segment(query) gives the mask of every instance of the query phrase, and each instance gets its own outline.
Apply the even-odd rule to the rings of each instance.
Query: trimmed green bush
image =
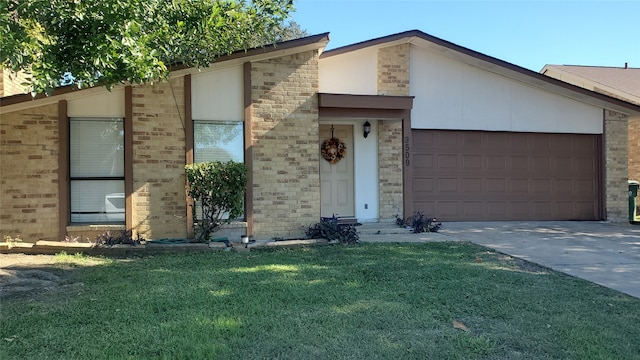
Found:
[[[198,203],[202,210],[202,219],[196,219],[196,207],[192,208],[194,224],[197,223],[196,241],[203,242],[209,241],[212,233],[216,231],[224,223],[228,223],[242,215],[247,178],[247,167],[242,163],[231,161],[225,162],[216,161],[185,165],[188,193]]]

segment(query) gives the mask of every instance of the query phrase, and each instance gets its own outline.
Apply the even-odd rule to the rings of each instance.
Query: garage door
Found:
[[[600,135],[521,133],[469,131],[412,130],[412,193],[413,209],[445,221],[534,220],[597,220],[602,218],[600,203]]]

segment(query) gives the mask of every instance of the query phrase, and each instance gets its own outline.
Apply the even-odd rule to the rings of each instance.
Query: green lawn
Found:
[[[123,260],[99,259],[97,266],[83,257],[60,256],[57,266],[68,274],[66,289],[36,297],[5,300],[1,305],[0,359],[99,359],[104,358],[265,359],[640,359],[640,300],[570,277],[510,259],[474,245],[462,243],[399,244],[390,243],[253,251],[249,253],[226,252],[162,255]],[[454,320],[466,325],[468,332],[453,326]]]

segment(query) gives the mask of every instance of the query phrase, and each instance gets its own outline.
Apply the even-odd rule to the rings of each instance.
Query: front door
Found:
[[[333,125],[333,137],[338,139],[346,145],[346,151],[341,159],[332,163],[326,160],[321,153],[320,158],[321,206],[321,216],[324,217],[338,216],[343,217],[348,216],[350,217],[355,216],[354,201],[354,183],[353,179],[354,172],[353,155],[354,151],[353,142],[353,126],[349,125]],[[324,142],[332,137],[332,125],[320,125],[320,145],[322,146]]]

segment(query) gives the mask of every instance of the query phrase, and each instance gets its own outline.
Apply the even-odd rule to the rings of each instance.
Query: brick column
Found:
[[[171,238],[186,238],[186,225],[185,155],[184,90],[182,77],[165,82],[133,87],[132,91],[133,125],[133,233],[138,234],[148,239]]]
[[[379,218],[381,222],[392,221],[395,219],[395,215],[403,216],[403,189],[402,166],[402,122],[398,120],[378,120],[378,165],[379,187]]]
[[[409,96],[410,72],[410,44],[403,44],[394,46],[378,49],[378,95],[403,96]]]
[[[379,192],[379,221],[394,221],[394,215],[409,216],[403,213],[403,202],[402,129],[402,119],[395,120],[378,120],[378,160]],[[378,94],[393,96],[408,96],[410,91],[409,87],[410,81],[410,43],[383,48],[378,50]]]
[[[19,235],[24,242],[34,243],[39,240],[59,241],[59,217],[58,156],[59,146],[68,146],[59,142],[58,121],[67,121],[67,119],[58,119],[58,104],[53,104],[0,115],[0,234],[15,237]]]
[[[307,226],[320,221],[320,200],[318,140],[318,51],[310,51],[303,53],[251,63],[251,122],[253,177],[253,231],[256,237],[262,238],[279,237],[285,238],[302,236]]]
[[[628,116],[609,110],[604,110],[604,141],[605,163],[605,203],[606,219],[613,222],[624,222],[628,221],[628,186],[627,181],[629,173],[628,168]]]
[[[640,181],[640,118],[630,118],[628,121],[628,140],[629,162],[629,166],[628,173],[629,179]]]

